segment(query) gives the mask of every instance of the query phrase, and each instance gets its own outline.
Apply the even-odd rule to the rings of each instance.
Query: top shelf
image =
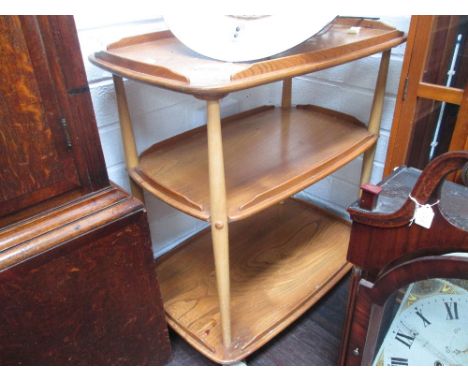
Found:
[[[292,49],[265,60],[239,63],[228,63],[207,58],[196,53],[187,48],[168,31],[157,32],[123,39],[108,46],[106,51],[100,51],[90,56],[90,60],[96,65],[117,75],[168,89],[201,97],[221,97],[228,93],[328,68],[387,50],[406,41],[404,33],[377,21],[358,18],[336,18],[325,30]],[[350,30],[352,26],[360,27],[357,33]]]

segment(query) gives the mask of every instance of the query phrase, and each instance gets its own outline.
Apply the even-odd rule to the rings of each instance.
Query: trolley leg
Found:
[[[137,166],[139,161],[135,141],[132,124],[129,111],[124,84],[122,78],[113,74],[113,78],[117,101],[118,110],[123,144],[127,169],[128,170]],[[131,191],[133,195],[144,203],[143,189],[130,178]]]
[[[390,59],[391,49],[383,52],[380,64],[372,106],[369,120],[368,131],[379,136],[383,108],[386,84]],[[376,148],[376,144],[365,152],[361,176],[361,184],[368,183],[370,179]]]
[[[292,100],[292,78],[288,78],[284,80],[283,81],[282,96],[282,100],[281,107],[285,109],[289,109],[291,108]]]
[[[207,117],[208,121],[207,125],[208,143],[209,177],[211,216],[211,224],[212,240],[216,273],[218,296],[220,309],[223,343],[225,347],[229,347],[231,343],[230,295],[229,256],[229,244],[227,212],[225,180],[221,129],[219,100],[207,100]]]

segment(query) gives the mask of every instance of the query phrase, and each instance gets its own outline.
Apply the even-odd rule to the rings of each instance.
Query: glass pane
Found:
[[[411,147],[415,148],[409,152],[408,159],[408,165],[417,168],[422,169],[434,158],[448,150],[455,125],[459,107],[458,105],[448,104],[444,102],[434,101],[426,99],[418,99],[414,122],[414,126]]]
[[[432,30],[430,46],[427,57],[425,70],[422,81],[445,86],[460,88],[464,88],[467,79],[468,69],[468,41],[467,37],[468,31],[468,16],[464,15],[459,15],[455,16],[436,16]]]
[[[373,361],[373,365],[382,366],[400,366],[423,365],[427,366],[460,365],[468,365],[468,280],[450,279],[430,279],[411,284],[395,293],[386,303],[383,321],[379,336],[376,355]]]

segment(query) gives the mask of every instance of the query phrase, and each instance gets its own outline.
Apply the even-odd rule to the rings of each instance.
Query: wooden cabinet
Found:
[[[193,55],[168,31],[127,38],[108,46],[107,50],[95,53],[90,58],[93,63],[113,73],[128,168],[135,194],[141,198],[143,189],[183,212],[209,222],[211,227],[186,241],[159,260],[157,267],[168,322],[178,333],[203,354],[219,363],[232,363],[244,358],[272,338],[309,308],[350,270],[345,256],[349,237],[349,224],[313,206],[289,197],[333,172],[364,152],[363,180],[369,178],[378,133],[391,48],[405,41],[404,34],[379,22],[360,19],[337,18],[321,33],[295,48],[274,58],[250,63],[228,64]],[[377,52],[383,52],[369,126],[348,115],[310,105],[291,106],[292,77],[342,64]],[[125,94],[124,77],[194,96],[206,100],[207,124],[153,145],[138,156]],[[221,120],[219,100],[229,93],[269,83],[283,80],[283,98],[281,107],[266,106],[247,111]],[[359,33],[349,33],[352,26],[358,27]]]
[[[447,175],[464,167],[468,160],[468,151],[454,151],[441,155],[429,163],[423,171],[414,168],[403,166],[397,169],[375,189],[364,189],[364,196],[376,199],[372,207],[358,203],[353,204],[349,209],[353,222],[348,256],[348,260],[354,265],[340,359],[340,363],[346,365],[443,365],[467,364],[466,352],[450,353],[456,338],[464,346],[468,337],[466,321],[458,320],[461,326],[455,329],[449,325],[450,317],[444,302],[449,303],[460,295],[465,299],[459,307],[461,317],[466,317],[468,310],[468,234],[468,187],[444,180]],[[424,226],[413,220],[419,205],[427,205],[434,213],[432,223]],[[425,304],[425,322],[421,318],[421,304],[424,300],[438,308],[431,312]],[[403,319],[414,313],[417,321],[410,325]],[[405,307],[412,307],[403,315],[398,315]],[[425,330],[428,322],[434,322],[433,326]],[[439,311],[442,318],[436,323]],[[412,332],[404,332],[404,326]],[[402,304],[399,310],[397,302]]]
[[[434,158],[445,152],[468,149],[468,87],[467,83],[468,73],[468,15],[446,15],[432,16],[412,16],[400,82],[385,169],[385,175],[389,175],[395,167],[403,164],[422,169]]]
[[[0,16],[0,25],[0,246],[0,364],[34,364],[38,365],[77,364],[160,364],[166,362],[170,351],[166,325],[162,310],[159,288],[153,269],[152,255],[145,209],[141,203],[113,185],[108,180],[73,18],[62,16]]]
[[[0,118],[1,128],[1,148],[2,188],[0,196],[0,217],[66,193],[77,192],[81,194],[94,191],[108,185],[108,181],[97,130],[87,128],[94,120],[86,78],[83,71],[79,50],[71,51],[69,44],[79,47],[75,32],[66,28],[66,18],[28,17],[2,17],[0,21],[1,34],[0,41],[2,52],[0,71],[0,89],[2,97]]]

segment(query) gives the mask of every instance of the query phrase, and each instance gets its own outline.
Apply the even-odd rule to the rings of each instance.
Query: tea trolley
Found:
[[[350,231],[349,223],[315,206],[290,197],[340,168],[364,152],[362,182],[368,182],[379,131],[391,48],[406,41],[403,33],[376,20],[337,17],[321,32],[293,49],[265,60],[243,63],[226,63],[199,56],[184,46],[168,31],[159,32],[123,39],[92,55],[89,60],[113,74],[127,165],[134,195],[143,200],[142,189],[183,212],[210,223],[210,227],[184,242],[158,260],[156,266],[169,325],[201,353],[218,363],[229,364],[245,358],[280,332],[312,306],[351,269],[346,260]],[[291,105],[292,78],[352,61],[380,52],[382,56],[368,126],[349,115],[311,105]],[[158,143],[138,155],[125,92],[123,77],[193,96],[206,101],[207,124]],[[281,106],[264,106],[220,119],[220,100],[229,93],[269,83],[283,81]]]

